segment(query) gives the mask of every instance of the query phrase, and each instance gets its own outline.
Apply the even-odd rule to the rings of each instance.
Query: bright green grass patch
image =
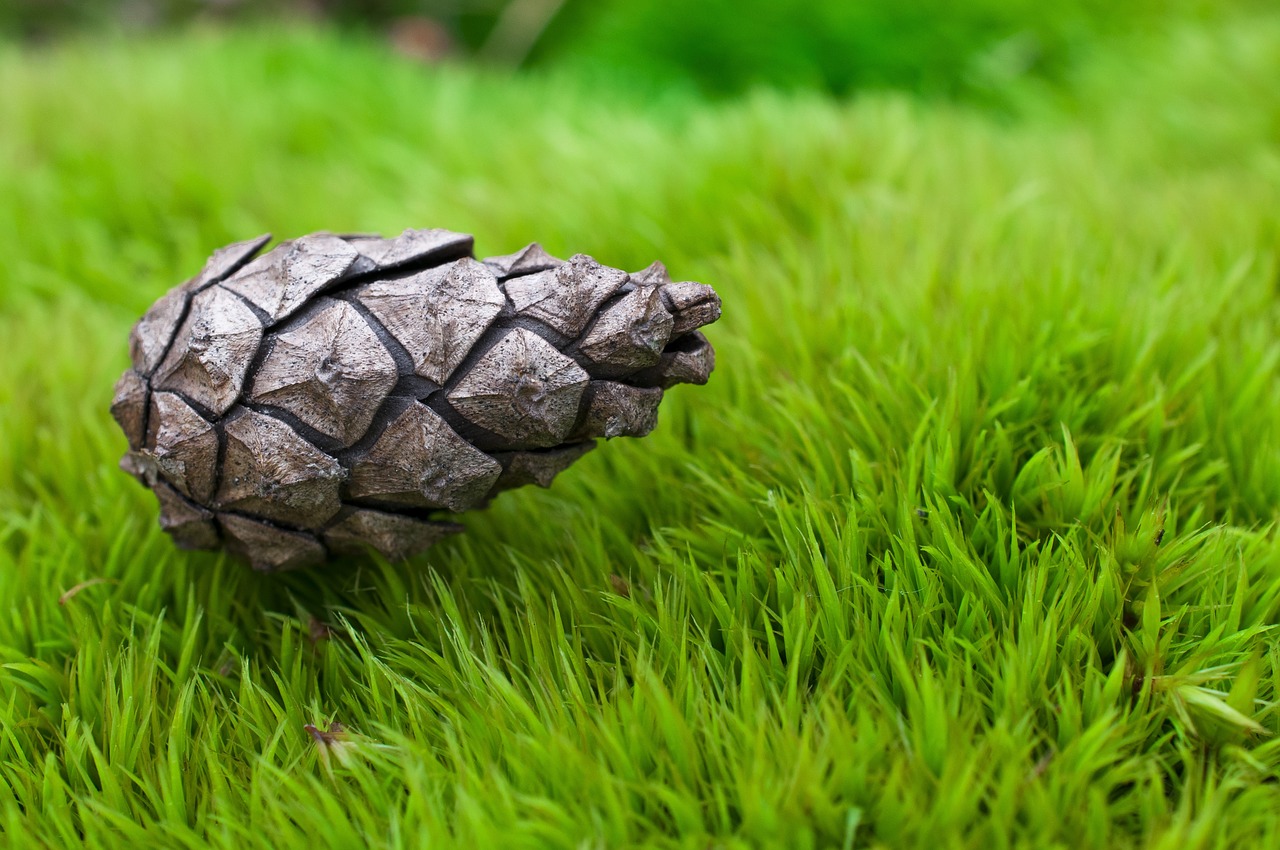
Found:
[[[372,47],[319,35],[226,36],[0,55],[0,844],[105,847],[459,847],[1266,846],[1280,844],[1280,550],[1275,521],[1280,504],[1280,152],[1280,18],[1261,18],[1204,32],[1182,31],[1092,62],[1065,91],[1018,90],[1017,122],[885,96],[846,104],[771,96],[713,105],[677,97],[653,106],[558,79],[498,79],[401,65]],[[156,528],[153,499],[114,467],[124,442],[105,412],[133,317],[222,243],[262,231],[396,230],[407,225],[473,230],[483,253],[510,251],[531,238],[632,269],[662,257],[677,276],[714,283],[726,315],[711,331],[721,365],[708,387],[673,390],[651,438],[603,445],[545,491],[518,491],[466,520],[469,531],[405,567],[357,561],[303,574],[264,578],[216,556],[179,554]],[[340,721],[352,732],[338,747],[318,747],[302,726]],[[312,643],[311,618],[331,625],[333,637]]]

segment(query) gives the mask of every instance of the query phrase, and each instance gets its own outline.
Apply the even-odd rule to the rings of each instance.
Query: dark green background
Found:
[[[43,40],[74,34],[91,37],[214,23],[319,21],[381,37],[407,17],[427,18],[441,26],[454,43],[454,58],[482,57],[492,63],[532,67],[566,67],[644,88],[679,86],[719,95],[738,93],[752,87],[814,88],[841,95],[872,87],[905,88],[936,96],[989,97],[1011,78],[1030,76],[1059,81],[1098,42],[1165,26],[1170,20],[1214,16],[1259,0],[1067,0],[1051,3],[1028,0],[709,0],[563,0],[514,0],[558,7],[547,25],[528,36],[534,43],[525,56],[484,49],[496,23],[512,0],[260,0],[8,0],[0,5],[0,33],[12,38]]]

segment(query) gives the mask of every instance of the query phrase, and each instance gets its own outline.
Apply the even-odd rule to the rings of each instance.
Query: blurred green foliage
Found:
[[[45,38],[76,30],[132,30],[169,26],[196,20],[232,21],[301,18],[386,33],[408,19],[439,25],[440,43],[426,46],[427,54],[443,52],[442,44],[454,55],[513,65],[571,67],[576,73],[616,78],[640,87],[691,87],[710,94],[734,94],[753,87],[811,88],[841,95],[868,88],[898,87],[933,95],[971,96],[997,90],[1017,76],[1060,79],[1078,59],[1101,41],[1191,17],[1208,17],[1265,0],[1063,0],[1053,3],[1023,0],[699,0],[442,0],[6,0],[0,4],[0,35]]]
[[[0,4],[0,32],[23,37],[45,38],[88,28],[103,30],[133,30],[178,25],[195,20],[234,21],[288,18],[331,20],[341,25],[381,27],[402,16],[423,15],[436,19],[458,31],[476,29],[463,19],[480,17],[483,28],[510,0],[3,0]]]
[[[1211,15],[1242,3],[1189,0],[1065,0],[1049,3],[1033,0],[707,0],[692,4],[674,0],[605,0],[568,9],[562,26],[547,34],[541,55],[640,77],[689,82],[708,93],[730,94],[757,85],[816,88],[842,95],[868,87],[901,87],[932,94],[967,94],[998,86],[1016,76],[1060,77],[1082,53],[1101,40],[1136,30],[1162,26],[1168,19]]]

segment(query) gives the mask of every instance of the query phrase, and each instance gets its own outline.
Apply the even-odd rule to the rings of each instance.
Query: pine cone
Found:
[[[502,490],[533,483],[547,487],[556,474],[594,447],[594,437],[643,436],[653,428],[664,389],[678,383],[705,383],[714,365],[714,351],[697,328],[720,317],[719,299],[708,285],[671,281],[660,262],[631,275],[580,254],[562,262],[534,244],[510,255],[474,260],[471,236],[435,229],[406,231],[399,237],[311,235],[280,244],[258,257],[269,236],[230,245],[215,252],[199,275],[160,298],[135,326],[129,340],[133,367],[119,380],[111,410],[130,442],[121,466],[155,491],[161,505],[160,525],[185,549],[229,548],[262,571],[296,568],[371,546],[390,559],[402,559],[461,529],[439,515],[481,507]]]

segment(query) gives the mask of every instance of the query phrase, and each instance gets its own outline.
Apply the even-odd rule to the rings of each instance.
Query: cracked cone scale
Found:
[[[228,549],[262,571],[292,569],[372,548],[393,561],[405,558],[462,529],[447,514],[482,507],[500,491],[530,484],[544,486],[604,437],[643,436],[655,427],[663,390],[679,383],[705,383],[714,365],[714,351],[698,329],[720,317],[720,301],[709,285],[671,281],[660,262],[633,274],[601,265],[585,254],[557,260],[535,243],[513,254],[476,260],[470,236],[445,230],[407,230],[396,238],[310,234],[263,252],[268,236],[217,250],[199,275],[160,298],[136,324],[130,338],[131,367],[117,383],[111,411],[130,443],[121,466],[157,494],[161,525],[183,549]]]

